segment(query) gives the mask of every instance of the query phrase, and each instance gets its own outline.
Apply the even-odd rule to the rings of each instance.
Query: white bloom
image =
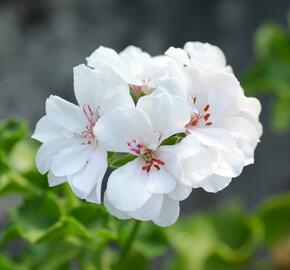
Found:
[[[37,167],[42,174],[49,172],[48,177],[49,185],[52,186],[68,181],[76,195],[83,199],[94,202],[100,203],[101,197],[101,188],[102,180],[107,168],[107,153],[95,138],[93,129],[97,121],[103,117],[103,115],[120,106],[127,107],[134,107],[133,101],[129,93],[129,89],[126,83],[118,76],[108,69],[94,71],[84,65],[80,65],[74,69],[74,88],[78,106],[68,102],[63,99],[56,96],[50,96],[46,102],[46,114],[37,124],[36,129],[32,137],[43,143],[38,152],[36,158],[36,163]]]
[[[216,192],[222,189],[228,185],[233,177],[237,176],[242,172],[243,167],[253,162],[254,150],[262,133],[262,128],[258,120],[258,116],[260,111],[260,104],[255,98],[246,98],[237,80],[234,75],[228,72],[218,71],[205,72],[190,63],[185,66],[183,60],[177,60],[177,64],[173,67],[176,72],[176,76],[175,80],[168,81],[163,86],[165,90],[173,95],[182,97],[186,100],[188,105],[191,109],[191,120],[186,126],[188,135],[182,144],[186,146],[186,143],[190,140],[198,141],[201,145],[200,152],[190,154],[184,157],[183,167],[185,176],[183,182],[195,188],[201,187],[210,192]],[[178,55],[181,51],[176,52]],[[178,59],[177,55],[174,59]]]
[[[161,143],[167,138],[177,133],[185,131],[185,125],[189,122],[190,116],[190,110],[184,99],[172,96],[162,93],[154,94],[140,98],[135,109],[119,109],[107,114],[98,121],[94,129],[94,133],[97,138],[107,150],[116,152],[129,153],[137,157],[136,159],[113,171],[109,178],[105,195],[105,204],[108,210],[114,215],[120,218],[135,218],[141,220],[151,220],[161,226],[168,226],[174,223],[179,215],[179,201],[185,199],[189,194],[192,189],[179,182],[179,178],[183,176],[180,163],[175,153],[179,146],[161,146]]]
[[[168,75],[167,65],[167,61],[162,61],[162,57],[151,57],[148,53],[144,52],[139,48],[132,46],[128,47],[118,54],[117,52],[112,49],[101,46],[93,53],[87,58],[88,66],[95,68],[100,68],[104,67],[109,68],[125,80],[136,93],[139,94],[143,92],[147,94],[149,93],[159,85],[159,81]]]
[[[223,52],[219,47],[212,45],[208,43],[194,42],[187,42],[183,49],[179,48],[170,47],[164,54],[174,58],[184,65],[187,66],[193,66],[206,72],[223,71],[228,72],[232,72],[232,68],[226,65],[226,60],[225,56]]]

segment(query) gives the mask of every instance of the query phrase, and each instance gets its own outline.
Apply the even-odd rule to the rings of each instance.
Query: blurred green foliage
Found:
[[[248,93],[258,95],[266,93],[270,93],[274,98],[271,110],[271,123],[275,131],[282,132],[290,129],[290,31],[289,27],[290,23],[290,14],[287,29],[280,25],[275,23],[268,23],[261,26],[257,31],[255,37],[255,60],[252,66],[246,74],[242,82],[243,86]]]
[[[261,204],[253,213],[249,214],[237,203],[230,203],[213,210],[193,216],[182,218],[173,226],[168,228],[160,228],[149,222],[142,223],[133,244],[126,257],[121,259],[120,255],[127,242],[132,229],[136,226],[135,221],[121,221],[108,214],[104,207],[82,201],[72,194],[68,185],[63,185],[53,188],[48,188],[46,176],[40,175],[34,166],[34,158],[38,145],[35,141],[27,138],[28,132],[26,126],[22,121],[10,120],[0,122],[0,127],[5,127],[0,137],[0,145],[5,145],[0,151],[1,160],[0,173],[0,199],[4,199],[12,195],[19,197],[21,201],[12,209],[6,211],[7,217],[7,222],[1,225],[0,238],[0,270],[25,270],[42,269],[46,270],[71,269],[98,270],[149,269],[152,261],[160,256],[164,256],[164,264],[162,269],[175,270],[186,270],[269,269],[273,269],[272,264],[279,265],[281,252],[279,248],[284,241],[290,238],[290,194],[286,194],[269,199]],[[267,258],[260,258],[256,256],[257,250],[262,248],[266,250]]]

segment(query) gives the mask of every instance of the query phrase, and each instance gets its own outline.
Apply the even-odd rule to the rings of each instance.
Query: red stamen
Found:
[[[212,122],[208,122],[204,125],[208,126],[212,125]]]
[[[160,170],[161,168],[161,166],[165,165],[165,162],[155,157],[154,154],[153,150],[149,149],[145,149],[144,152],[145,153],[140,156],[142,156],[144,160],[146,165],[142,167],[142,170],[147,171],[149,173],[152,167],[153,167],[157,170]]]
[[[160,170],[160,166],[156,164],[154,164],[154,167],[158,170]]]
[[[206,114],[205,116],[204,114],[204,120],[207,121],[210,116],[210,114]]]
[[[208,111],[209,107],[210,107],[208,103],[204,108],[204,112]]]
[[[164,163],[162,160],[155,158],[152,159],[152,160],[161,165],[165,165],[165,161]]]

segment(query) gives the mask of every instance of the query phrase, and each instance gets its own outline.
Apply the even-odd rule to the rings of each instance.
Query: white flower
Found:
[[[187,42],[183,49],[179,48],[170,47],[164,54],[174,58],[184,65],[187,66],[194,66],[199,69],[201,69],[206,72],[223,71],[232,73],[232,68],[226,64],[226,60],[225,56],[223,52],[218,46],[212,45],[208,43],[194,42]]]
[[[177,133],[185,131],[185,125],[189,122],[190,116],[190,111],[184,99],[172,96],[162,93],[154,94],[140,98],[135,109],[119,109],[107,114],[98,121],[94,129],[94,133],[97,138],[108,151],[127,153],[134,155],[136,159],[113,171],[109,178],[105,195],[105,204],[108,210],[114,215],[120,218],[135,218],[141,220],[153,220],[153,222],[161,226],[168,226],[174,223],[179,215],[179,201],[185,199],[189,194],[192,189],[179,182],[179,178],[182,177],[181,167],[178,159],[175,153],[179,146],[161,146],[161,143],[167,138]]]
[[[167,61],[162,61],[163,58],[159,57],[151,57],[148,53],[144,52],[139,48],[132,46],[128,47],[118,54],[117,52],[112,49],[101,46],[87,58],[88,66],[95,68],[100,68],[104,67],[109,68],[125,80],[136,93],[138,95],[142,92],[148,94],[159,85],[159,81],[168,75],[167,65]]]
[[[50,96],[46,102],[46,114],[37,124],[36,129],[32,137],[43,143],[38,152],[36,158],[36,164],[39,171],[43,174],[48,172],[48,179],[50,187],[67,181],[77,196],[92,202],[100,203],[101,197],[101,188],[102,180],[107,168],[107,153],[102,147],[96,139],[93,130],[96,123],[107,113],[120,106],[125,107],[134,107],[133,101],[129,93],[129,89],[126,83],[118,76],[108,69],[94,71],[84,65],[80,65],[74,69],[74,88],[79,107],[56,96]]]
[[[177,60],[178,65],[173,66],[176,72],[176,76],[175,80],[167,81],[163,88],[173,95],[179,96],[184,98],[191,109],[191,119],[186,126],[188,136],[182,143],[185,148],[188,141],[193,140],[199,142],[201,147],[199,152],[186,155],[183,159],[183,163],[184,177],[182,181],[194,188],[201,187],[210,192],[216,192],[222,189],[228,185],[233,177],[237,177],[242,171],[243,167],[253,162],[254,150],[262,133],[262,128],[258,120],[258,116],[260,111],[260,104],[255,98],[246,98],[237,80],[233,74],[223,70],[206,72],[189,63],[185,66],[183,60]]]

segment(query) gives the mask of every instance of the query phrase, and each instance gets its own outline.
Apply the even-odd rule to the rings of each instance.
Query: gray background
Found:
[[[253,58],[252,40],[255,30],[263,22],[273,20],[286,25],[286,14],[290,4],[289,0],[264,1],[242,0],[224,0],[192,1],[140,0],[134,1],[122,0],[42,0],[38,1],[28,0],[9,0],[0,2],[0,119],[16,116],[28,119],[32,130],[36,122],[44,113],[45,98],[52,93],[74,102],[72,87],[72,67],[85,61],[85,57],[100,45],[108,46],[120,50],[131,44],[139,46],[154,55],[164,52],[170,45],[181,46],[188,40],[208,41],[219,46],[225,51],[229,63],[239,76],[248,67]],[[247,167],[242,175],[233,181],[229,187],[217,194],[209,194],[201,190],[194,190],[190,198],[183,203],[183,213],[202,209],[213,206],[219,201],[231,198],[239,198],[244,201],[246,206],[251,208],[267,195],[290,190],[289,141],[289,134],[278,136],[269,131],[269,121],[271,97],[262,97],[263,111],[261,119],[264,126],[264,135],[256,153],[256,162],[254,166]]]

